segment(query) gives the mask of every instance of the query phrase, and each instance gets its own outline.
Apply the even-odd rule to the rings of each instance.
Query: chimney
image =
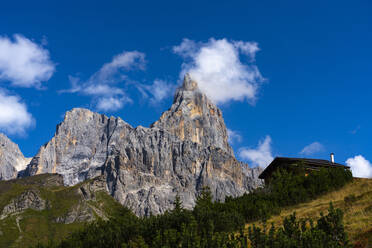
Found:
[[[334,153],[331,153],[330,156],[331,163],[335,163],[334,157]]]

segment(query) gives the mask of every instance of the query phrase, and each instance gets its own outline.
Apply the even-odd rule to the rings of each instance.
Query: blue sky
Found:
[[[40,146],[53,136],[56,124],[62,121],[64,113],[74,107],[84,107],[110,115],[119,116],[130,124],[148,126],[171,104],[174,90],[183,72],[191,70],[202,83],[202,87],[222,109],[227,127],[231,130],[232,144],[237,156],[253,165],[263,165],[276,156],[311,157],[328,159],[329,153],[334,152],[336,161],[354,166],[357,175],[372,176],[372,128],[371,102],[372,92],[372,71],[370,59],[372,55],[372,2],[364,1],[217,1],[212,3],[205,1],[65,1],[57,4],[50,1],[9,1],[2,3],[0,11],[0,109],[0,129],[18,144],[26,156],[34,156]]]

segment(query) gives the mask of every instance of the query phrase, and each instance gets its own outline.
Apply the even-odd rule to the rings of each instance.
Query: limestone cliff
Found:
[[[216,200],[224,200],[226,196],[238,196],[260,185],[262,181],[258,180],[259,168],[251,169],[247,165],[236,160],[232,150],[228,143],[227,131],[223,120],[221,111],[199,90],[196,82],[186,75],[183,84],[177,91],[171,108],[162,114],[161,118],[149,128],[139,126],[135,128],[119,118],[109,117],[83,109],[74,109],[66,113],[64,121],[58,125],[55,135],[48,143],[41,147],[38,153],[32,160],[26,170],[25,175],[32,175],[44,173],[58,173],[63,175],[65,185],[73,185],[90,178],[103,175],[106,181],[106,190],[122,204],[131,208],[138,215],[159,214],[170,208],[176,195],[180,195],[185,207],[190,208],[194,207],[196,196],[203,186],[209,186]]]
[[[204,147],[212,146],[223,150],[233,156],[233,152],[228,142],[228,137],[221,110],[214,105],[205,95],[199,91],[197,83],[191,79],[189,75],[186,74],[182,87],[178,89],[175,95],[173,103],[170,109],[162,114],[159,120],[152,124],[151,126],[167,131],[176,136],[181,140],[190,140]]]
[[[19,172],[25,169],[30,160],[24,157],[17,144],[14,143],[7,137],[4,134],[0,133],[0,180],[7,180],[16,178]]]
[[[88,178],[92,178],[101,174],[101,169],[107,158],[107,148],[111,131],[109,127],[114,125],[117,120],[113,117],[109,118],[101,114],[91,112],[90,110],[76,108],[66,113],[64,120],[61,124],[57,125],[55,136],[50,141],[40,148],[36,156],[32,159],[25,172],[27,176],[45,173],[57,173],[63,175],[65,185],[74,185]]]

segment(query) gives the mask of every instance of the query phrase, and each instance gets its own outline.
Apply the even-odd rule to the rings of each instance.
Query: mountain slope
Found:
[[[25,244],[30,245],[35,245],[39,242],[47,243],[50,240],[59,241],[75,230],[84,226],[84,223],[95,220],[98,218],[106,219],[122,208],[114,199],[105,192],[104,182],[98,178],[94,180],[90,180],[72,187],[63,186],[63,179],[60,175],[54,174],[43,174],[36,176],[0,182],[0,247],[25,247]]]
[[[354,178],[352,183],[347,184],[346,186],[339,190],[323,195],[312,201],[305,203],[289,207],[283,210],[279,216],[274,216],[269,219],[268,223],[274,222],[276,226],[281,225],[285,217],[295,212],[297,217],[302,218],[316,218],[320,212],[326,213],[330,202],[333,202],[334,207],[342,209],[344,213],[344,219],[345,229],[349,235],[349,237],[354,243],[360,240],[365,244],[369,238],[370,239],[369,243],[372,247],[372,179],[366,179]],[[371,247],[369,246],[360,246],[363,247]]]
[[[226,196],[236,197],[259,186],[262,182],[258,178],[260,171],[259,167],[252,169],[246,164],[237,161],[228,142],[227,131],[221,112],[199,89],[196,82],[186,75],[183,84],[176,92],[172,106],[149,128],[139,126],[134,128],[120,118],[110,117],[83,109],[74,109],[66,113],[64,121],[58,125],[54,137],[40,149],[38,153],[29,164],[24,175],[29,176],[45,173],[57,173],[62,175],[65,185],[74,185],[85,180],[102,175],[104,176],[109,193],[122,204],[129,207],[139,216],[163,213],[171,207],[176,195],[179,195],[186,208],[190,209],[194,206],[197,195],[204,186],[209,186],[215,200],[224,201]]]

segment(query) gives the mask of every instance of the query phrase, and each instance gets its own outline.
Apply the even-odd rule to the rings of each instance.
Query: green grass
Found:
[[[89,201],[89,203],[102,210],[109,216],[115,216],[115,214],[119,212],[123,207],[120,203],[116,201],[117,200],[112,201],[112,197],[104,192],[98,192],[96,195],[96,201]]]
[[[17,180],[5,181],[0,181],[0,212],[13,199],[30,189],[36,190],[40,193],[40,197],[48,202],[49,208],[39,211],[29,209],[19,214],[12,215],[0,221],[0,247],[28,247],[36,245],[38,243],[48,243],[51,239],[57,242],[69,234],[83,227],[85,223],[74,223],[70,224],[56,223],[57,217],[65,216],[72,208],[79,206],[88,206],[90,205],[99,210],[106,216],[110,216],[115,215],[115,212],[121,209],[121,205],[105,192],[97,192],[95,200],[85,201],[82,196],[77,192],[80,186],[91,181],[84,182],[73,187],[66,187],[62,185],[55,185],[53,178],[56,175],[44,174]],[[21,230],[20,233],[17,224],[17,218]],[[94,214],[95,218],[99,218],[98,214]]]
[[[10,217],[3,220],[0,223],[0,229],[2,233],[2,234],[0,237],[0,247],[11,247],[12,244],[16,241],[19,236],[19,232],[18,228],[16,224],[16,217]]]

